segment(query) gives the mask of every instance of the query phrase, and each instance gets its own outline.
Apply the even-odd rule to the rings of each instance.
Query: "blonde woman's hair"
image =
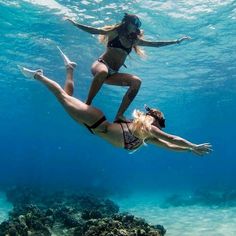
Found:
[[[134,119],[132,123],[132,133],[137,137],[145,141],[146,138],[150,137],[150,132],[152,124],[153,123],[155,119],[151,116],[145,114],[145,113],[135,109],[133,112],[133,115]]]
[[[111,32],[116,30],[120,30],[123,26],[123,23],[120,23],[112,25],[107,25],[101,28],[103,30],[108,31],[106,32]],[[135,45],[132,46],[134,50],[139,56],[144,57],[146,56],[144,50],[142,50],[139,46]],[[108,43],[108,35],[99,35],[98,38],[99,42],[105,45]],[[140,34],[138,35],[138,39],[142,39],[144,34],[144,31],[142,30],[140,30]]]

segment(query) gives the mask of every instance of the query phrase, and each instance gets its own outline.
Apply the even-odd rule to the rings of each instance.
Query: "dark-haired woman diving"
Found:
[[[141,25],[141,21],[136,15],[128,14],[126,13],[121,22],[114,25],[106,26],[99,28],[95,28],[75,22],[74,20],[68,19],[71,22],[78,28],[91,34],[98,34],[101,42],[106,44],[106,50],[92,65],[91,71],[94,77],[90,89],[86,102],[87,106],[91,104],[94,98],[100,89],[103,83],[119,86],[128,86],[129,88],[124,96],[115,118],[115,122],[128,121],[123,115],[137,94],[141,84],[141,79],[134,75],[126,73],[120,73],[119,70],[124,64],[127,57],[133,49],[140,56],[144,55],[144,53],[139,46],[159,47],[181,43],[183,40],[190,39],[189,37],[183,37],[179,39],[170,41],[160,41],[154,42],[145,40],[143,30],[140,30]]]

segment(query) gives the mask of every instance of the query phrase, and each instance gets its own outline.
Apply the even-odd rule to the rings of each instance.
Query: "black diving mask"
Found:
[[[147,112],[147,115],[149,115],[156,119],[156,121],[157,119],[159,123],[161,128],[165,128],[165,120],[164,118],[159,116],[155,114],[155,111],[154,111],[149,107],[145,104],[144,107]]]
[[[131,23],[137,27],[138,28],[142,27],[141,26],[141,22],[139,18],[135,15],[130,14],[126,13],[125,14],[125,15],[123,19],[122,20],[123,23]]]
[[[141,22],[138,17],[134,17],[130,19],[130,22],[136,26],[138,28],[142,27],[141,26]]]

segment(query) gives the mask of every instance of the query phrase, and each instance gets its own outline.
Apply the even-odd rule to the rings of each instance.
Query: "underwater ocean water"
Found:
[[[232,0],[187,1],[123,0],[114,1],[102,0],[83,0],[79,1],[67,0],[0,0],[0,98],[0,151],[0,221],[6,219],[8,212],[12,207],[5,197],[4,190],[9,186],[30,186],[60,190],[69,189],[82,189],[111,197],[120,207],[121,211],[127,211],[144,218],[147,222],[163,224],[169,236],[180,235],[236,235],[236,158],[235,143],[236,117],[236,2]],[[46,88],[38,82],[24,78],[16,66],[21,65],[34,69],[42,68],[47,76],[63,85],[65,78],[64,65],[55,46],[60,46],[66,54],[78,64],[75,74],[75,96],[85,101],[92,79],[90,68],[91,64],[104,50],[104,46],[99,43],[96,36],[83,32],[64,20],[65,16],[87,25],[98,27],[119,22],[125,12],[136,14],[140,17],[146,40],[172,40],[186,35],[193,38],[180,44],[157,48],[145,47],[147,58],[143,60],[133,52],[126,62],[127,68],[123,67],[121,71],[138,75],[142,80],[141,89],[125,115],[130,116],[135,108],[143,110],[144,104],[162,109],[166,118],[166,132],[178,135],[196,143],[211,142],[214,150],[209,156],[197,157],[190,153],[176,153],[149,145],[144,147],[131,155],[125,151],[114,147],[90,133],[83,127],[75,123],[65,112],[61,106]],[[118,108],[126,88],[104,85],[92,104],[103,110],[107,117],[112,121]]]

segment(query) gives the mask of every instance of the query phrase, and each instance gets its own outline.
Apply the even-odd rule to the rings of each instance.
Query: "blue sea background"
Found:
[[[193,191],[200,188],[213,189],[225,191],[235,189],[236,185],[236,153],[235,149],[236,115],[236,2],[216,0],[206,1],[171,1],[139,0],[134,1],[120,0],[116,1],[100,0],[91,1],[47,0],[0,0],[0,88],[1,92],[0,109],[0,151],[0,184],[2,188],[13,185],[25,185],[56,189],[83,189],[102,194],[125,196],[135,193],[146,194],[151,192],[156,194]],[[149,145],[131,155],[124,150],[116,148],[97,137],[92,135],[83,127],[74,122],[66,113],[52,94],[39,82],[24,78],[17,68],[18,64],[34,69],[42,68],[46,76],[55,80],[63,86],[65,79],[65,69],[61,58],[56,48],[57,44],[72,59],[78,63],[75,74],[75,96],[85,101],[92,79],[90,68],[91,64],[104,50],[104,46],[99,43],[96,36],[81,31],[62,18],[67,16],[79,22],[96,27],[119,22],[125,12],[137,14],[141,18],[146,40],[171,40],[187,35],[193,39],[176,45],[159,48],[144,48],[147,55],[147,59],[141,59],[134,53],[127,59],[126,66],[120,71],[138,75],[142,80],[141,90],[125,115],[130,116],[135,108],[142,110],[144,104],[161,109],[165,114],[167,126],[165,131],[185,138],[195,143],[211,142],[214,149],[212,154],[200,158],[190,153],[177,153]],[[110,121],[114,118],[126,88],[104,85],[92,104],[103,110]]]

